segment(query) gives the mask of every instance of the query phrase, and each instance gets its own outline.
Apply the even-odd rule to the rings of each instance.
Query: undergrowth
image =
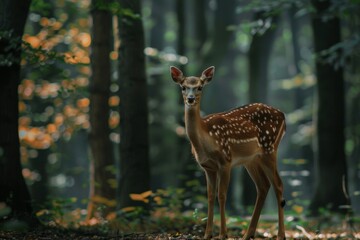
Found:
[[[76,203],[77,199],[54,199],[48,204],[48,208],[39,210],[36,215],[42,223],[42,227],[36,230],[30,230],[30,234],[36,234],[36,231],[44,235],[51,234],[68,238],[72,236],[95,236],[99,238],[88,238],[91,239],[99,239],[113,237],[120,239],[126,239],[139,238],[152,239],[157,237],[163,239],[179,238],[192,239],[199,239],[203,236],[206,223],[206,209],[205,198],[190,202],[182,189],[160,189],[154,192],[150,191],[139,194],[132,194],[131,198],[135,201],[141,201],[147,204],[149,210],[139,207],[128,207],[104,215],[106,206],[99,207],[97,214],[91,218],[87,219],[86,210],[72,207]],[[315,218],[308,218],[305,213],[300,214],[292,208],[285,212],[285,224],[287,237],[293,239],[360,239],[360,217],[346,216],[332,213],[323,209],[321,215]],[[277,230],[277,215],[262,215],[257,229],[257,238],[271,238],[276,236]],[[240,237],[244,235],[250,220],[250,216],[234,216],[227,213],[228,236]],[[20,226],[13,223],[14,229],[11,224],[5,229],[0,230],[0,239],[9,233],[13,236],[24,238],[23,232],[29,232],[29,228],[22,232]],[[214,236],[219,232],[220,219],[218,215],[214,216]],[[17,239],[15,238],[7,238],[3,239]],[[51,239],[62,239],[54,237]]]

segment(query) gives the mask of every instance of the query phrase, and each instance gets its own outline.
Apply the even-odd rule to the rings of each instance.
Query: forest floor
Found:
[[[115,234],[117,233],[106,234],[94,231],[85,231],[50,228],[40,228],[24,232],[22,231],[0,231],[0,240],[65,240],[67,239],[72,240],[115,240],[126,239],[130,240],[143,239],[152,239],[156,240],[165,239],[173,240],[202,239],[202,235],[195,233],[182,233],[178,232],[168,233],[141,233]],[[300,234],[298,231],[286,231],[287,239],[360,239],[360,232],[357,233],[341,232],[332,231],[327,233],[307,232],[305,233],[300,230]],[[255,239],[276,239],[276,236],[270,233],[266,234],[267,230],[263,229],[259,230]],[[231,231],[229,231],[229,240],[234,239],[241,239],[241,235],[235,234]]]
[[[159,222],[155,222],[161,225],[154,227],[156,224],[149,228],[145,227],[143,231],[129,231],[125,232],[121,229],[107,228],[104,225],[78,228],[66,228],[58,226],[43,226],[33,229],[24,229],[0,230],[0,240],[70,240],[94,240],[145,239],[152,239],[156,240],[165,239],[179,240],[192,239],[202,239],[205,225],[204,221],[200,224],[195,223],[191,220],[187,222],[182,219],[177,226],[177,221],[171,223],[171,225],[164,226]],[[360,223],[355,221],[350,223],[344,221],[335,223],[326,222],[324,219],[297,221],[288,218],[286,225],[286,233],[287,239],[360,239]],[[255,239],[276,239],[277,223],[272,220],[260,221]],[[228,221],[228,239],[240,239],[245,234],[247,221],[239,224],[231,224],[231,217]],[[219,233],[218,222],[215,222],[214,235]]]

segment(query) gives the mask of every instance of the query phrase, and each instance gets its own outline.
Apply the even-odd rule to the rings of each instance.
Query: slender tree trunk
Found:
[[[154,22],[154,24],[151,29],[149,43],[150,41],[150,46],[159,50],[163,50],[165,41],[164,37],[166,29],[166,17],[164,13],[166,10],[167,12],[169,7],[168,5],[168,1],[166,0],[152,0],[151,3],[151,14],[152,12],[151,18]]]
[[[179,136],[177,146],[177,150],[178,162],[180,163],[181,175],[181,179],[179,183],[180,187],[186,189],[187,183],[188,181],[193,179],[194,171],[196,164],[193,160],[191,155],[190,146],[186,137],[187,136]],[[185,8],[186,8],[184,0],[177,0],[176,5],[177,29],[177,47],[176,45],[178,55],[185,56],[186,54],[186,46],[185,44],[186,32],[185,25],[186,27]],[[177,122],[181,127],[185,126],[183,108],[183,99],[181,95],[179,95],[178,104],[177,118]],[[185,73],[185,66],[179,66],[179,69]]]
[[[109,137],[110,132],[109,127],[109,115],[110,111],[108,102],[110,93],[111,75],[111,64],[109,56],[112,49],[112,15],[110,10],[99,9],[98,5],[99,1],[93,0],[91,13],[93,22],[92,33],[92,51],[91,56],[92,76],[90,86],[90,117],[91,129],[89,138],[92,156],[90,171],[91,176],[90,185],[90,200],[88,208],[88,217],[91,217],[99,204],[104,204],[108,206],[105,210],[105,215],[116,207],[106,200],[115,200],[116,192],[114,186],[109,182],[115,180],[115,176],[112,170],[114,167],[113,145]],[[113,0],[102,0],[101,4],[110,4]]]
[[[279,23],[279,16],[274,16],[271,20],[271,27],[262,34],[258,33],[254,35],[250,45],[249,54],[249,100],[251,103],[256,102],[263,102],[267,103],[268,101],[267,97],[268,93],[268,81],[269,83],[268,74],[268,68],[273,44],[275,40],[277,31],[276,30]],[[242,177],[243,191],[242,195],[243,199],[243,203],[245,207],[254,205],[256,198],[256,189],[254,183],[248,174],[244,169]],[[260,12],[255,14],[255,19],[261,19],[265,22],[270,20],[265,17],[264,12]]]
[[[207,40],[204,44],[201,50],[199,64],[199,68],[196,72],[197,75],[200,74],[203,69],[210,66],[215,66],[219,70],[220,70],[226,55],[230,49],[231,42],[234,31],[229,31],[227,28],[235,23],[235,10],[237,2],[234,0],[230,0],[226,1],[216,0],[216,9],[213,13],[214,17],[213,21],[211,24],[211,31],[209,31],[209,35],[207,36]],[[203,99],[202,101],[208,103],[202,107],[202,111],[206,113],[210,113],[216,111],[224,111],[224,105],[222,101],[215,97],[218,89],[223,87],[224,82],[220,81],[214,81],[212,87],[207,89],[204,93]],[[219,72],[221,71],[217,71],[216,76],[220,77]]]
[[[212,24],[212,30],[205,43],[202,48],[202,55],[200,67],[198,68],[202,69],[210,65],[218,66],[222,61],[227,53],[229,49],[229,43],[231,38],[233,34],[233,31],[229,31],[228,28],[230,25],[234,24],[235,14],[236,0],[230,0],[226,1],[216,0],[216,9],[214,13],[214,20]],[[203,26],[204,28],[207,26]]]
[[[249,54],[249,98],[250,102],[259,102],[257,101],[268,102],[268,71],[269,61],[271,54],[273,44],[275,40],[276,34],[277,24],[279,24],[279,16],[274,16],[271,20],[271,27],[267,29],[265,33],[261,34],[258,33],[254,35],[250,45]],[[255,19],[261,19],[264,21],[270,21],[264,17],[264,13],[256,13]]]
[[[151,143],[155,143],[150,145],[150,153],[151,170],[153,170],[152,188],[156,189],[160,188],[164,188],[169,184],[169,180],[174,172],[171,169],[169,173],[163,173],[163,169],[168,169],[172,167],[176,161],[169,161],[171,157],[169,145],[169,139],[173,138],[174,134],[169,134],[168,129],[164,123],[164,117],[166,114],[165,107],[167,103],[164,93],[168,84],[168,79],[164,77],[163,71],[151,71],[154,69],[158,69],[165,64],[157,57],[150,57],[148,63],[148,69],[150,69],[148,89],[149,99],[152,103],[149,107],[149,110],[152,121],[149,127],[149,138]],[[164,12],[169,10],[169,0],[151,0],[151,18],[154,23],[149,32],[150,37],[148,40],[148,45],[160,51],[164,49],[165,45],[166,19]]]
[[[1,59],[10,59],[9,63],[0,62],[0,73],[1,77],[0,86],[0,202],[5,203],[11,212],[8,216],[1,216],[2,220],[11,217],[22,219],[31,224],[36,224],[37,221],[33,214],[30,195],[22,175],[22,168],[20,160],[18,128],[18,85],[20,81],[20,69],[21,39],[29,9],[30,1],[6,0],[0,1],[0,31],[11,31],[11,36],[8,38],[4,36],[0,37],[0,55],[4,56]],[[11,54],[15,59],[7,58]],[[14,47],[8,47],[15,43]]]
[[[289,76],[293,78],[297,77],[302,78],[304,77],[301,71],[300,64],[302,60],[301,54],[301,46],[299,42],[300,37],[300,30],[302,26],[310,24],[309,19],[311,18],[308,16],[304,16],[300,17],[296,16],[296,12],[300,10],[293,4],[290,8],[287,15],[288,20],[291,33],[291,38],[293,58],[293,63],[289,65]],[[301,167],[301,170],[308,170],[312,173],[313,169],[314,154],[313,151],[312,141],[310,141],[306,144],[291,144],[292,147],[288,148],[287,151],[294,158],[302,158],[306,159],[306,163]],[[297,87],[293,90],[294,98],[294,109],[303,109],[307,105],[305,99],[313,99],[314,92],[312,88]],[[303,179],[302,189],[306,194],[310,193],[312,188],[312,183],[314,182],[313,173],[310,176]],[[313,120],[309,117],[298,121],[295,126],[300,126],[304,124],[308,124]],[[292,127],[290,126],[287,130],[287,135],[290,136],[295,133],[297,127]],[[293,166],[288,166],[284,165],[283,167],[290,171]],[[286,182],[285,185],[286,188]]]
[[[346,159],[344,149],[344,120],[345,116],[344,105],[344,89],[343,68],[339,66],[336,70],[331,64],[323,62],[319,57],[316,62],[317,82],[318,103],[317,124],[317,142],[318,146],[316,172],[317,179],[315,187],[315,192],[310,207],[311,212],[315,214],[322,208],[340,212],[340,206],[350,204],[344,193],[343,182],[347,187],[347,178]],[[331,6],[331,1],[312,1],[317,13],[313,16],[312,23],[314,37],[315,53],[318,54],[323,51],[340,42],[340,23],[339,19],[335,17],[324,21],[323,15]]]
[[[294,64],[293,62],[291,71],[292,70],[291,74],[292,76],[301,74],[300,63],[301,58],[300,56],[299,35],[300,22],[298,21],[300,20],[295,17],[296,12],[298,9],[294,6],[292,6],[289,10],[289,16],[290,29],[292,37],[291,37],[293,53],[293,58]],[[304,98],[303,93],[303,89],[299,88],[295,88],[295,108],[298,109],[302,107],[303,107]]]
[[[206,8],[207,1],[205,0],[197,0],[195,1],[190,1],[192,2],[195,15],[194,31],[195,41],[195,55],[193,56],[200,56],[201,54],[201,50],[208,37],[208,33],[206,17],[206,13],[207,7]],[[205,66],[199,66],[200,69]]]
[[[144,45],[144,33],[141,18],[123,15],[119,19],[119,32],[121,43],[119,51],[120,101],[121,99],[120,110],[120,114],[121,118],[120,127],[121,140],[120,145],[120,155],[121,159],[120,166],[120,182],[119,186],[120,196],[120,208],[139,205],[145,206],[143,202],[130,200],[129,194],[134,193],[141,193],[150,189],[149,155],[148,126],[147,86],[146,81],[145,66]],[[127,0],[119,0],[119,2],[124,9],[129,9],[134,13],[140,15],[141,9],[140,0],[129,1]]]

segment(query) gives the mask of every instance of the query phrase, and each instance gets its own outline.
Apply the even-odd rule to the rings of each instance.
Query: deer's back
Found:
[[[224,112],[210,115],[204,118],[204,122],[210,135],[215,137],[220,144],[225,145],[229,145],[229,143],[244,143],[252,141],[256,139],[261,147],[262,147],[265,153],[272,153],[277,147],[286,129],[285,121],[285,117],[283,113],[277,109],[261,103],[253,103],[255,104],[250,104]]]

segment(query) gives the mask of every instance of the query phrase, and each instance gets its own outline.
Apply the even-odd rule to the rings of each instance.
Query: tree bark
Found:
[[[0,64],[0,74],[2,78],[0,82],[0,202],[5,203],[11,212],[6,216],[0,216],[2,221],[12,217],[24,220],[32,225],[37,223],[36,219],[33,214],[30,195],[22,175],[22,168],[20,158],[18,128],[18,118],[19,114],[18,107],[18,85],[20,81],[20,65],[21,41],[30,5],[30,1],[8,0],[0,2],[0,31],[11,31],[11,37],[0,37],[0,55],[7,56],[11,53],[15,58],[8,64]],[[11,48],[10,45],[15,43],[15,47]]]
[[[145,66],[144,45],[144,33],[141,18],[126,15],[122,15],[119,19],[119,32],[121,43],[119,51],[120,101],[121,99],[120,110],[120,117],[121,115],[120,128],[121,139],[120,146],[120,182],[119,186],[120,196],[120,208],[131,206],[142,206],[146,207],[145,203],[140,201],[133,201],[128,194],[135,193],[141,193],[150,189],[149,155],[148,126],[147,86],[146,81]],[[119,0],[122,7],[140,15],[141,9],[139,0],[130,1],[126,0]]]
[[[344,120],[345,116],[344,105],[344,87],[343,68],[339,67],[336,69],[330,64],[323,61],[318,57],[316,63],[318,105],[317,120],[316,126],[317,128],[317,141],[318,147],[316,169],[316,178],[315,192],[310,205],[310,209],[313,214],[317,214],[320,208],[324,208],[332,211],[341,212],[340,205],[349,205],[349,200],[345,197],[343,185],[344,182],[347,190],[347,177],[346,160],[344,148]],[[314,38],[315,53],[318,54],[323,51],[340,42],[340,22],[338,18],[334,17],[325,21],[322,17],[325,12],[331,7],[331,1],[311,1],[316,10],[316,12],[312,19],[312,23]]]
[[[90,117],[91,129],[89,139],[92,154],[90,172],[91,176],[90,185],[90,200],[88,208],[88,217],[92,216],[98,205],[106,203],[105,215],[114,209],[115,206],[106,200],[115,201],[116,196],[116,190],[110,183],[111,180],[115,180],[115,176],[112,170],[114,167],[113,145],[109,137],[110,132],[109,127],[109,118],[110,110],[108,102],[110,94],[111,74],[110,52],[112,51],[112,15],[109,9],[99,9],[96,0],[92,2],[92,9],[91,13],[93,22],[92,29],[92,47],[91,58],[92,76],[90,84]],[[112,0],[102,0],[101,3],[109,5]],[[95,199],[105,200],[104,202]]]

